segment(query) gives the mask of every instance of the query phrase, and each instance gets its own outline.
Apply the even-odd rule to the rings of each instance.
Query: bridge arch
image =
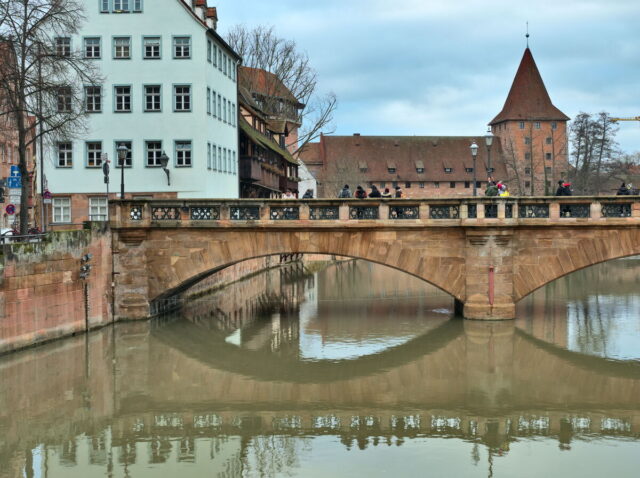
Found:
[[[555,231],[551,229],[547,231],[539,231],[534,235],[522,231],[518,238],[518,246],[514,253],[514,302],[518,301],[551,282],[577,271],[600,263],[632,256],[640,255],[640,227],[610,229],[606,228],[592,229],[585,231]]]

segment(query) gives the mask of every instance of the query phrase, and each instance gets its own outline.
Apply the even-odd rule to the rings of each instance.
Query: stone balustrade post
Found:
[[[430,212],[429,211],[429,205],[425,202],[421,202],[419,205],[419,216],[421,221],[428,221]]]
[[[261,221],[269,221],[271,220],[270,215],[270,206],[274,204],[272,203],[261,203],[256,205],[260,206],[259,207],[259,216]],[[287,204],[284,200],[282,205],[283,207]],[[277,205],[280,206],[280,204]]]
[[[384,202],[379,204],[378,203],[379,213],[379,218],[382,220],[388,220],[390,219],[389,215],[390,207],[388,203]]]
[[[560,216],[560,204],[558,201],[554,201],[549,204],[549,218],[552,220],[559,220]]]
[[[498,204],[498,206],[497,215],[498,219],[505,219],[506,217],[506,210],[505,203],[504,201],[500,201]]]
[[[484,204],[479,202],[478,204],[477,202],[477,218],[480,219],[484,219],[485,217],[485,206]]]
[[[345,201],[344,201],[340,203],[339,208],[339,220],[342,221],[348,221],[349,219],[349,203]]]
[[[224,220],[229,221],[230,219],[230,208],[228,203],[224,203],[220,205],[220,220]]]
[[[304,221],[310,220],[310,204],[307,202],[299,204],[299,219],[302,220],[306,220]]]
[[[602,205],[599,201],[595,201],[590,204],[590,217],[594,219],[601,219],[602,217]]]
[[[460,205],[460,219],[468,219],[468,205],[465,203],[464,203]]]

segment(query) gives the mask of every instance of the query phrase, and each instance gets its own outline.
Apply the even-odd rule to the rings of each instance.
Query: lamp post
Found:
[[[473,161],[473,197],[477,196],[477,190],[476,169],[476,163],[478,150],[478,146],[475,141],[473,141],[470,147],[472,157]]]
[[[125,164],[128,148],[121,142],[117,149],[118,160],[121,170],[121,183],[120,200],[124,200],[125,195],[125,191],[124,174]]]
[[[168,169],[169,158],[163,150],[162,153],[159,159],[160,161],[161,166],[167,176],[168,185],[170,186],[170,172]]]
[[[485,141],[487,149],[487,162],[488,160],[487,169],[487,173],[489,177],[492,177],[493,169],[491,163],[491,147],[493,142],[494,136],[492,135],[490,127],[489,127],[486,135],[485,136]]]

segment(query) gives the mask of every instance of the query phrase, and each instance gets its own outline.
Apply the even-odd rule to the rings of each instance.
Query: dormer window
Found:
[[[416,168],[416,172],[420,174],[424,173],[424,168]]]
[[[415,162],[416,171],[419,175],[420,174],[424,173],[425,170],[423,161],[420,160]]]
[[[395,174],[396,172],[396,166],[395,162],[389,161],[387,161],[387,169],[389,174]]]
[[[449,174],[453,172],[453,168],[447,167],[445,167],[444,170],[445,173]]]
[[[473,168],[467,167],[465,168],[465,172],[470,173],[474,172],[473,171]]]
[[[359,164],[359,171],[363,173],[366,173],[368,169],[367,164],[365,161],[360,161]]]
[[[396,172],[396,168],[388,168],[388,173],[393,174],[397,173]]]

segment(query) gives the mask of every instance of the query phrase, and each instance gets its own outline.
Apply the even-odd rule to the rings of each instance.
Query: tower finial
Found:
[[[530,34],[529,36],[528,20],[526,23],[526,47],[529,48],[529,40]]]

